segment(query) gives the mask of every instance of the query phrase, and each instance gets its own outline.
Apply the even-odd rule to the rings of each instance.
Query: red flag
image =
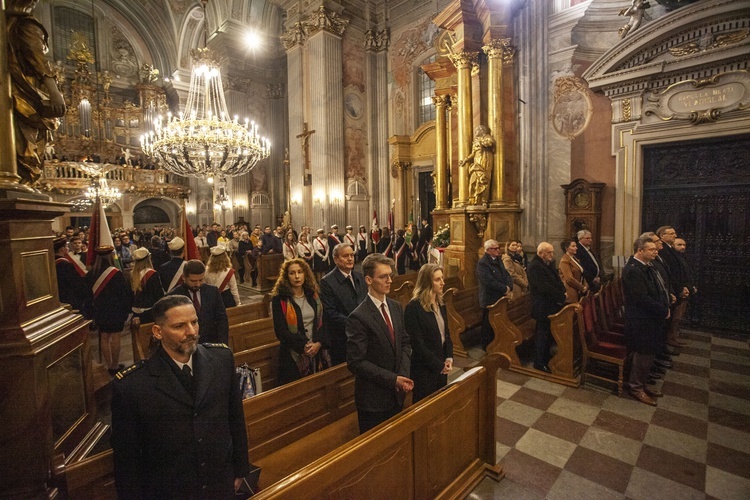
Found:
[[[191,227],[183,210],[182,217],[182,222],[181,226],[185,243],[183,251],[183,260],[200,260],[200,254],[197,247]]]
[[[377,216],[376,209],[373,212],[373,219],[371,233],[371,238],[375,246],[379,242],[380,238],[380,233]]]

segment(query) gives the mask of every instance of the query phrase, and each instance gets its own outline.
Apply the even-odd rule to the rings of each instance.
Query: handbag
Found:
[[[259,394],[262,390],[262,380],[260,370],[261,369],[249,367],[246,363],[241,366],[236,368],[236,372],[240,375],[240,388],[243,400]]]

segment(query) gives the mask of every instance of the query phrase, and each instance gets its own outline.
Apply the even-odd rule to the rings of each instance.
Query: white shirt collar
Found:
[[[182,370],[185,365],[189,366],[190,369],[192,374],[194,375],[193,365],[193,361],[192,354],[191,356],[187,363],[182,363],[178,361],[173,358],[172,359],[177,365],[180,371],[181,370]]]
[[[385,309],[389,312],[387,301],[381,301],[368,292],[368,296],[373,302],[378,310],[382,309],[381,308],[381,305],[385,304]]]

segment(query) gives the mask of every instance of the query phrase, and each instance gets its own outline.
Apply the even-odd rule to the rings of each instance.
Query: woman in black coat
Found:
[[[124,324],[131,312],[133,294],[122,272],[115,266],[113,246],[101,246],[95,249],[97,254],[96,260],[91,270],[87,275],[87,282],[94,293],[93,306],[93,316],[94,322],[99,331],[100,350],[111,376],[115,374],[124,366],[119,365],[121,334],[124,328]]]
[[[406,307],[404,314],[405,327],[410,337],[412,346],[411,372],[410,377],[414,381],[413,399],[415,403],[436,391],[447,384],[447,375],[452,369],[453,357],[453,345],[449,334],[446,309],[442,299],[444,283],[443,269],[435,264],[425,264],[420,269],[412,299]]]
[[[275,333],[280,342],[279,353],[279,367],[278,386],[291,382],[330,366],[330,358],[323,345],[322,306],[318,293],[318,287],[310,267],[303,259],[297,258],[283,262],[277,281],[271,293],[272,299],[272,314]]]

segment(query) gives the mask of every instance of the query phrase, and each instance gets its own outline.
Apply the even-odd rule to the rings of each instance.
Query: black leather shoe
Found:
[[[667,347],[665,352],[669,355],[672,356],[679,356],[680,354],[679,350],[675,349],[671,347]]]
[[[651,372],[652,374],[657,373],[662,375],[666,374],[666,369],[663,368],[657,365],[656,365],[652,367]]]
[[[661,353],[656,355],[656,359],[659,360],[667,362],[672,362],[672,359],[670,355],[665,352],[666,353]]]
[[[534,365],[534,368],[537,370],[542,371],[546,373],[552,373],[548,365],[541,365],[543,366]]]
[[[663,378],[663,374],[652,371],[651,372],[649,375],[650,378],[657,379],[661,379]]]
[[[673,366],[671,362],[658,359],[655,360],[655,365],[662,368],[671,369]]]
[[[648,378],[647,383],[649,385],[655,385],[657,381],[657,379],[653,378],[649,377],[651,378]]]

